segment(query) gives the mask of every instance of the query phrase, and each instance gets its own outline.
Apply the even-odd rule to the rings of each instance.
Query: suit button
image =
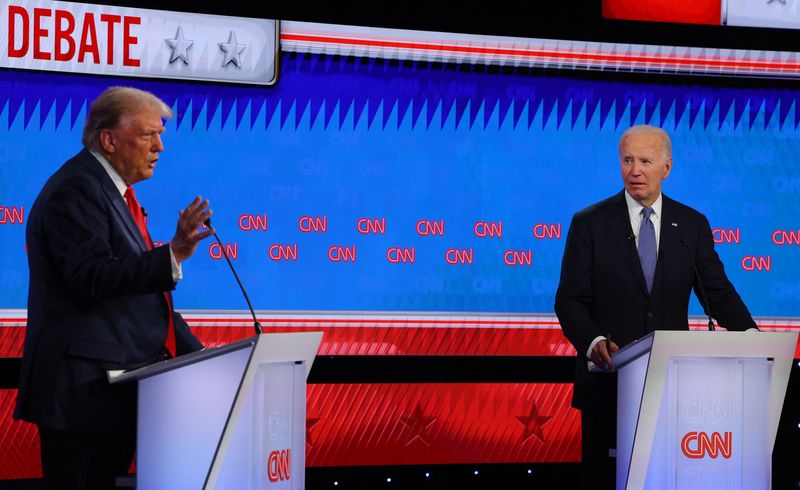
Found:
[[[162,321],[163,320],[167,320],[168,319],[168,315],[165,313],[164,312],[161,316]]]
[[[655,315],[651,312],[648,312],[647,315],[648,319],[650,319],[654,318]]]

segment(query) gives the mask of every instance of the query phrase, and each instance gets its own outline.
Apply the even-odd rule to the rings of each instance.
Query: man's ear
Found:
[[[111,130],[107,129],[103,129],[99,134],[99,140],[102,151],[107,154],[114,154],[115,150],[114,138]]]
[[[672,158],[670,158],[666,160],[665,171],[662,178],[665,179],[668,177],[671,171],[672,167]]]

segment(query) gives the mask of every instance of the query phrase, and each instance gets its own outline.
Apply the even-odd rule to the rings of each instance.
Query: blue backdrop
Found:
[[[475,65],[460,66],[283,53],[281,80],[274,89],[4,71],[0,78],[0,308],[25,308],[27,285],[23,224],[15,223],[11,211],[27,213],[44,180],[80,148],[80,135],[88,103],[108,85],[129,84],[153,91],[174,107],[177,117],[167,123],[164,151],[153,179],[137,185],[137,195],[150,214],[151,233],[157,241],[171,238],[178,211],[198,193],[211,199],[215,225],[223,240],[238,247],[237,267],[258,309],[551,312],[567,228],[573,212],[622,189],[615,146],[620,133],[631,124],[648,123],[664,126],[674,138],[674,170],[663,188],[668,195],[704,212],[714,227],[738,232],[738,242],[717,245],[731,279],[754,315],[800,316],[800,263],[797,243],[791,238],[800,228],[797,199],[800,188],[799,90],[718,87],[686,78],[680,83],[592,80],[562,72],[550,76],[524,69],[506,72]],[[209,256],[209,240],[187,264],[175,298],[177,308],[241,309],[245,306],[225,264]],[[420,219],[444,220],[444,236],[420,236],[415,229]],[[359,218],[385,218],[385,234],[360,234],[356,227]],[[502,222],[502,237],[480,238],[473,231],[476,221]],[[331,262],[327,250],[333,246],[356,246],[356,262]],[[326,217],[326,232],[303,233],[297,225],[301,216]],[[444,254],[450,248],[473,249],[473,264],[449,265]],[[415,263],[392,263],[386,259],[389,247],[415,248]],[[531,265],[509,266],[503,261],[506,250],[531,251]],[[296,245],[297,260],[271,260],[271,245]],[[267,216],[267,230],[241,230],[242,215]],[[561,227],[561,235],[538,240],[532,229],[539,223]],[[793,243],[778,246],[772,239],[776,231]],[[701,313],[695,301],[691,313]]]

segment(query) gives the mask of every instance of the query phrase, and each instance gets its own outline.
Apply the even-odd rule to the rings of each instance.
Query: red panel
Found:
[[[0,357],[22,357],[24,337],[25,333],[24,320],[20,326],[0,326]]]
[[[721,0],[603,0],[602,7],[602,14],[604,18],[615,19],[698,24],[721,25]]]
[[[575,351],[558,328],[514,328],[492,327],[481,328],[409,326],[332,326],[320,325],[299,327],[291,326],[273,326],[264,328],[264,333],[279,332],[324,331],[318,355],[467,355],[574,356]],[[189,321],[194,333],[208,347],[223,345],[254,335],[251,327],[233,326],[196,326],[199,322]]]
[[[41,466],[38,431],[35,425],[25,422],[12,420],[12,416],[17,394],[17,390],[0,390],[0,480],[11,479],[36,478],[41,477]]]
[[[572,388],[570,384],[464,383],[443,384],[329,384],[308,386],[307,425],[307,466],[351,466],[421,464],[511,463],[528,462],[576,462],[580,456],[580,413],[570,407]],[[0,393],[0,479],[35,478],[41,476],[38,437],[35,426],[10,419],[17,391],[3,389]]]
[[[440,384],[348,384],[308,385],[307,425],[308,466],[349,466],[417,464],[517,463],[526,462],[576,462],[580,460],[580,417],[578,411],[570,407],[572,388],[571,384],[469,383],[444,383]]]

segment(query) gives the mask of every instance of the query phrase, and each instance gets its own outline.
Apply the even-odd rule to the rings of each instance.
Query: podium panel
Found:
[[[270,489],[281,490],[304,489],[305,429],[305,367],[302,363],[284,362],[280,363],[262,363],[257,367],[254,381],[245,397],[241,412],[235,421],[231,420],[234,430],[231,444],[224,459],[215,488],[225,489],[260,490]]]
[[[322,337],[321,331],[285,334],[264,334],[230,345],[198,352],[122,374],[108,373],[112,383],[139,381],[137,444],[137,488],[150,490],[169,490],[179,488],[248,490],[300,490],[304,488],[305,467],[306,379]]]
[[[207,470],[211,465],[244,371],[251,353],[249,348],[243,348],[223,356],[219,356],[140,380],[139,386],[136,465],[137,469],[137,488],[153,490],[183,488],[203,488]]]
[[[771,488],[771,457],[797,337],[794,333],[658,331],[619,351],[613,358],[618,371],[617,489],[677,490],[696,489],[754,490]]]

